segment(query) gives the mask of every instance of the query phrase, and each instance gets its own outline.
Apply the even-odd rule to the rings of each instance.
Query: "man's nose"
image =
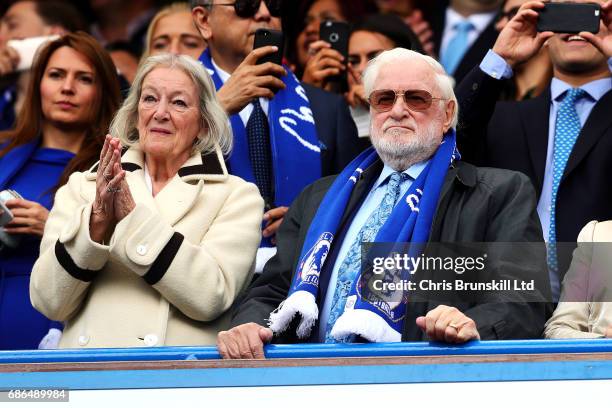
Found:
[[[270,21],[272,17],[268,8],[263,0],[260,0],[260,4],[259,8],[257,12],[253,18],[257,21]]]
[[[407,116],[411,113],[406,104],[404,98],[403,94],[399,94],[401,95],[397,95],[394,103],[392,108],[390,112],[392,117],[397,118],[401,118]]]

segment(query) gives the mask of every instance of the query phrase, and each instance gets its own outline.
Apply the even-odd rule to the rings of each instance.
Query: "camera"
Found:
[[[20,194],[13,190],[6,190],[0,191],[0,207],[3,212],[0,216],[0,228],[7,224],[13,219],[13,215],[10,210],[6,207],[5,202],[9,200],[16,199],[21,199],[23,198]],[[3,245],[10,248],[16,248],[18,245],[20,240],[20,236],[17,236],[8,234],[1,229],[0,230],[0,247]]]

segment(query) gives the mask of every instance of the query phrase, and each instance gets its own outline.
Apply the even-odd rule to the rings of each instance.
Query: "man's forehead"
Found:
[[[432,67],[424,61],[416,59],[404,60],[393,61],[381,66],[375,81],[375,89],[414,89],[433,90],[436,86],[435,75]]]

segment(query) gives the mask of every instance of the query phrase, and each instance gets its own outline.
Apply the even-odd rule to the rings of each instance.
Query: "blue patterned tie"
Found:
[[[268,120],[258,100],[256,98],[252,103],[253,109],[246,126],[248,144],[249,156],[255,179],[255,182],[268,208],[273,203],[272,172],[271,146],[269,135],[269,127]]]
[[[554,286],[558,283],[558,264],[556,246],[556,207],[557,195],[561,180],[569,157],[581,129],[580,119],[575,107],[576,101],[585,96],[587,92],[579,88],[573,88],[568,90],[557,112],[553,153],[553,173],[550,212],[550,227],[549,225],[547,261],[550,273],[557,279],[557,281],[551,281],[554,293]]]
[[[399,197],[401,183],[407,179],[408,175],[397,172],[393,172],[390,177],[385,194],[380,205],[374,210],[361,229],[351,246],[338,272],[338,277],[326,330],[325,339],[325,343],[334,343],[338,342],[331,336],[331,331],[335,323],[339,317],[344,311],[348,296],[350,292],[352,284],[359,274],[361,266],[361,248],[363,242],[374,242],[376,235],[391,213]]]
[[[465,20],[458,23],[454,26],[456,33],[454,37],[450,40],[440,61],[448,74],[452,75],[455,71],[464,54],[465,54],[468,48],[468,37],[470,32],[475,29],[474,25],[468,20]]]

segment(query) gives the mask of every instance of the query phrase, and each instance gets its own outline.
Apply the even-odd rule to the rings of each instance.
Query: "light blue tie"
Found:
[[[441,58],[441,63],[449,75],[453,74],[467,50],[469,45],[468,38],[469,33],[476,27],[468,20],[464,20],[454,25],[454,28],[456,32],[454,37],[449,42]]]
[[[551,275],[551,284],[554,295],[556,291],[555,288],[559,284],[558,275],[558,264],[556,246],[556,206],[557,196],[561,180],[569,157],[581,129],[580,119],[575,106],[576,102],[587,94],[585,90],[578,88],[573,88],[568,90],[557,112],[553,153],[553,173],[550,212],[550,224],[548,238],[548,245],[547,260],[549,271]]]
[[[351,289],[352,284],[359,274],[361,266],[361,248],[363,242],[374,242],[376,235],[391,213],[399,197],[401,183],[407,179],[408,175],[397,172],[393,172],[390,177],[385,194],[380,205],[373,212],[361,229],[351,246],[339,270],[337,282],[327,324],[325,338],[325,343],[336,343],[337,341],[330,334],[333,327],[338,318],[344,311],[347,299]]]

